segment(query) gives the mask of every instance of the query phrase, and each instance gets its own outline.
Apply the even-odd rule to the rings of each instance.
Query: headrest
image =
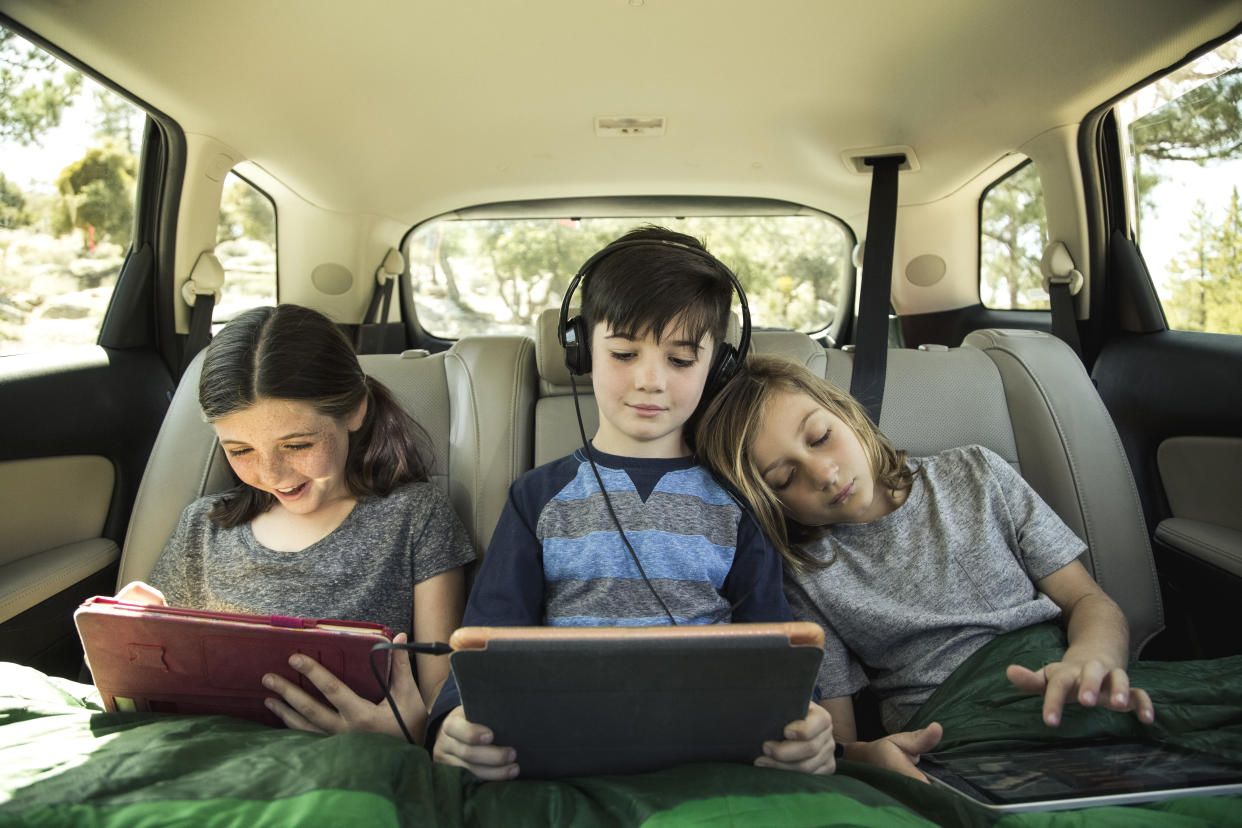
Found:
[[[560,311],[559,307],[551,307],[541,312],[537,321],[535,343],[536,365],[539,377],[545,385],[569,387],[571,381],[570,373],[565,363],[564,350],[559,341],[557,331]],[[579,378],[578,382],[580,389],[584,383],[590,392],[589,376]],[[580,308],[572,307],[569,313],[571,318],[579,314]]]
[[[751,347],[755,353],[770,354],[780,354],[804,365],[821,377],[826,373],[827,355],[825,348],[805,333],[791,330],[755,330],[752,334]]]

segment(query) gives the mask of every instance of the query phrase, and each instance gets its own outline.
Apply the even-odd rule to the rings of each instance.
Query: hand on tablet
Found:
[[[832,720],[827,710],[815,703],[810,703],[806,718],[788,724],[784,730],[785,740],[764,742],[762,755],[754,761],[755,766],[777,768],[819,774],[832,774],[836,766],[834,754],[835,745]]]
[[[1101,661],[1094,659],[1079,661],[1068,659],[1046,665],[1036,672],[1019,665],[1010,665],[1006,671],[1007,678],[1018,688],[1032,694],[1042,694],[1044,698],[1042,715],[1046,724],[1053,727],[1060,723],[1064,706],[1068,702],[1075,702],[1086,707],[1101,707],[1120,712],[1133,712],[1142,723],[1154,722],[1154,708],[1150,697],[1144,690],[1130,687],[1128,676],[1124,668],[1116,667],[1110,669]]]
[[[491,781],[506,780],[516,778],[520,768],[516,763],[516,752],[513,748],[492,745],[493,734],[487,727],[469,722],[465,717],[463,706],[457,706],[445,717],[434,746],[433,757],[435,761],[468,769],[482,780]]]
[[[943,736],[943,727],[938,723],[933,723],[920,730],[895,733],[870,742],[854,742],[848,746],[846,756],[852,760],[862,761],[906,775],[924,782],[928,781],[925,775],[918,770],[916,766],[922,754],[932,751]]]
[[[154,587],[141,581],[135,581],[127,584],[114,596],[117,600],[132,603],[159,606],[167,606],[167,602],[162,592]]]
[[[331,704],[326,705],[295,684],[276,674],[266,674],[263,678],[263,686],[279,694],[284,700],[272,698],[266,700],[267,707],[290,728],[327,734],[354,731],[363,731],[385,733],[404,740],[405,736],[401,731],[386,700],[373,703],[359,696],[325,667],[305,655],[295,654],[288,659],[291,667],[308,678]],[[413,676],[408,651],[393,650],[390,690],[410,735],[420,744],[425,729],[427,710]],[[406,633],[400,633],[393,639],[397,644],[406,641]]]

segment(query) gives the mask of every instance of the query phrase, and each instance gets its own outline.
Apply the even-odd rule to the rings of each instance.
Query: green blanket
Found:
[[[0,665],[0,825],[156,826],[479,825],[649,826],[994,825],[998,818],[956,796],[874,767],[843,761],[836,776],[821,777],[728,764],[699,764],[648,774],[549,781],[479,782],[470,773],[432,763],[424,750],[375,734],[354,734],[326,737],[268,728],[229,718],[103,713],[91,687],[48,677],[17,665]],[[919,712],[919,719],[946,725],[945,750],[983,742],[1040,742],[1051,737],[1039,721],[1039,700],[1016,693],[1004,680],[1003,667],[1012,661],[1033,664],[1060,645],[1055,629],[1037,628],[997,639],[960,668]],[[1242,758],[1242,699],[1242,657],[1206,662],[1135,665],[1134,684],[1151,690],[1158,706],[1153,735]],[[1008,816],[1000,825],[1242,825],[1242,797],[1194,797],[1141,806]],[[1056,735],[1094,735],[1142,730],[1130,717],[1098,711],[1072,711]]]

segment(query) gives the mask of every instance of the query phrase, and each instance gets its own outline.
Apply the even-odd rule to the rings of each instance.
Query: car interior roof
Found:
[[[694,194],[761,197],[805,204],[857,224],[865,220],[869,179],[842,160],[851,150],[908,144],[922,167],[902,180],[902,204],[921,204],[949,197],[991,164],[1050,130],[1079,122],[1091,109],[1237,25],[1238,2],[1104,0],[1015,4],[981,0],[912,4],[895,0],[850,4],[784,0],[756,3],[739,0],[543,0],[537,3],[354,3],[344,12],[313,12],[285,4],[230,0],[201,4],[99,3],[2,0],[0,9],[151,107],[166,113],[187,133],[209,136],[321,209],[410,224],[468,205],[527,199],[605,195]],[[595,117],[662,116],[663,136],[596,137]]]

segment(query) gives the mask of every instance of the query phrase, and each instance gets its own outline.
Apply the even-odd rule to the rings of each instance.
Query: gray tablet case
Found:
[[[757,634],[744,628],[766,625],[726,625],[715,632],[732,629],[738,634],[695,635],[703,629],[663,628],[669,635],[629,637],[624,629],[612,629],[613,638],[556,638],[558,631],[547,627],[548,637],[505,640],[499,628],[483,649],[457,650],[449,657],[468,719],[493,729],[495,744],[515,747],[522,779],[652,771],[686,763],[716,761],[750,763],[761,754],[764,740],[782,740],[784,726],[806,715],[822,653],[822,645],[793,643],[786,633]]]

